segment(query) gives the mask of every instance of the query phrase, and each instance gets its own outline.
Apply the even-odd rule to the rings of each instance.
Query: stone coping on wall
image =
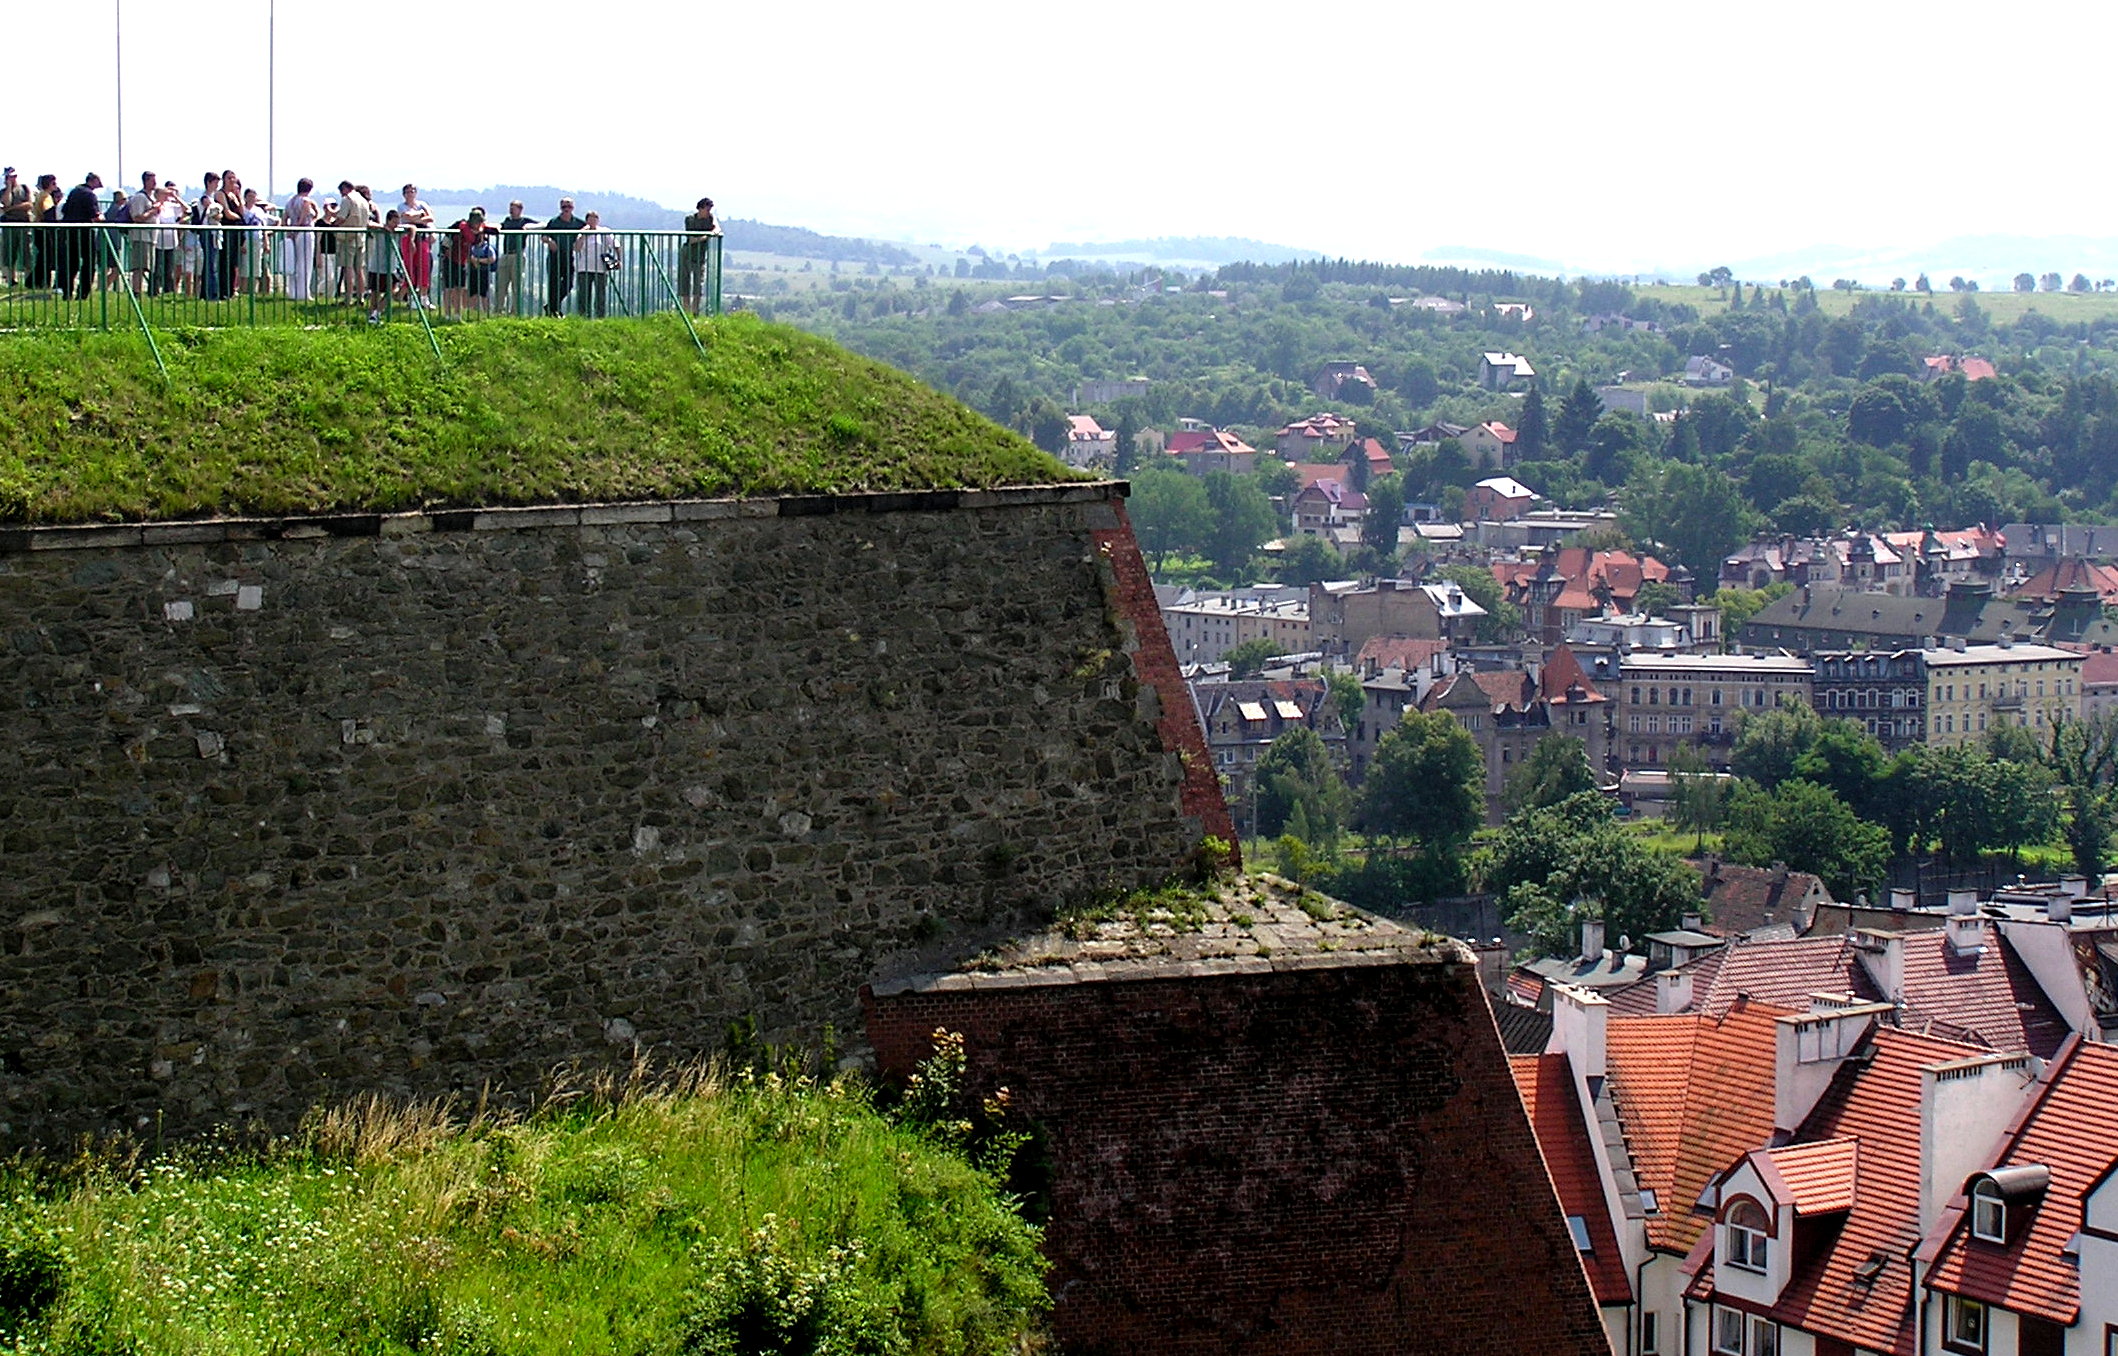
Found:
[[[869,987],[874,995],[1013,989],[1119,981],[1265,974],[1289,971],[1408,964],[1472,964],[1475,958],[1458,942],[1405,927],[1265,872],[1223,880],[1211,896],[1186,900],[1173,911],[1148,896],[1136,908],[1123,902],[1076,917],[977,956],[953,971],[876,979]]]
[[[239,517],[117,524],[0,527],[0,554],[77,549],[166,546],[340,537],[395,537],[460,531],[511,531],[542,528],[702,522],[734,518],[811,517],[843,514],[951,511],[1106,502],[1130,494],[1129,481],[1103,480],[1063,484],[967,489],[869,492],[413,511],[345,513],[278,517]]]

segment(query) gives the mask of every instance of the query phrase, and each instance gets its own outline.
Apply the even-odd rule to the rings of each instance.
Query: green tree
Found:
[[[1477,625],[1477,639],[1482,643],[1503,643],[1520,633],[1523,623],[1521,608],[1506,599],[1504,592],[1489,568],[1472,565],[1445,566],[1440,572],[1441,578],[1455,583],[1488,614]]]
[[[1256,638],[1236,644],[1224,652],[1222,658],[1230,667],[1230,677],[1244,679],[1257,677],[1269,662],[1281,653],[1281,649],[1274,641],[1264,638]]]
[[[2021,272],[2013,277],[2013,290],[2019,293],[2027,293],[2035,290],[2036,280],[2033,274],[2026,272]]]
[[[1672,819],[1678,828],[1691,830],[1695,833],[1694,853],[1704,851],[1704,833],[1720,826],[1731,785],[1731,779],[1714,772],[1703,753],[1692,743],[1677,744],[1670,752],[1667,761],[1670,783]]]
[[[1623,935],[1638,938],[1677,926],[1685,912],[1698,908],[1699,877],[1679,858],[1648,846],[1613,819],[1611,802],[1598,792],[1582,792],[1553,805],[1511,816],[1473,860],[1473,873],[1482,888],[1499,895],[1507,925],[1530,936],[1532,948],[1542,954],[1563,955],[1573,951],[1582,917],[1601,917],[1613,942]]]
[[[2085,720],[2059,720],[2050,728],[2041,756],[2058,789],[2066,812],[2061,830],[2078,872],[2093,881],[2100,880],[2112,836],[2113,784],[2118,778],[2118,724],[2103,713]]]
[[[1409,710],[1378,744],[1362,787],[1360,822],[1371,833],[1415,842],[1427,851],[1455,857],[1484,821],[1484,760],[1475,739],[1451,716],[1442,712],[1423,713]]]
[[[1555,804],[1579,792],[1599,790],[1598,779],[1589,760],[1584,740],[1556,732],[1542,737],[1507,779],[1503,793],[1503,804],[1511,814]]]
[[[1795,760],[1792,776],[1828,788],[1855,812],[1867,818],[1875,818],[1888,760],[1878,739],[1849,719],[1827,719],[1822,721],[1807,749]]]
[[[1394,563],[1398,550],[1398,535],[1405,502],[1402,490],[1402,478],[1395,474],[1375,477],[1366,491],[1368,507],[1362,528],[1363,541],[1372,551]]]
[[[1365,709],[1366,695],[1358,677],[1352,673],[1334,669],[1325,675],[1332,699],[1343,729],[1351,732],[1362,717]]]
[[[1128,402],[1118,415],[1115,430],[1114,472],[1118,477],[1130,476],[1138,464],[1138,453],[1135,443],[1139,430],[1139,423]]]
[[[1270,502],[1251,477],[1239,477],[1217,470],[1201,478],[1211,516],[1202,546],[1218,572],[1229,577],[1246,577],[1258,548],[1274,534],[1278,524]]]
[[[1679,589],[1663,580],[1648,580],[1641,584],[1635,595],[1634,610],[1647,616],[1664,616],[1669,608],[1682,602]]]
[[[1142,548],[1158,572],[1171,554],[1194,554],[1203,550],[1213,523],[1212,508],[1201,480],[1172,469],[1143,470],[1133,478],[1128,510]]]
[[[1540,388],[1533,383],[1523,399],[1518,415],[1515,455],[1519,460],[1528,461],[1540,460],[1544,456],[1550,433],[1549,421]]]
[[[1346,566],[1343,558],[1329,543],[1316,536],[1303,535],[1292,539],[1276,567],[1275,574],[1279,583],[1301,586],[1345,576]]]
[[[1351,797],[1326,744],[1313,729],[1298,725],[1276,738],[1260,758],[1255,769],[1256,822],[1259,834],[1275,837],[1286,831],[1298,809],[1308,831],[1303,837],[1314,846],[1334,844],[1350,813]]]
[[[1857,892],[1877,890],[1885,878],[1890,852],[1889,833],[1882,827],[1862,819],[1829,789],[1809,781],[1794,778],[1769,791],[1749,786],[1739,788],[1729,804],[1723,838],[1724,851],[1731,860],[1760,867],[1777,862],[1818,875],[1837,899],[1852,899]]]
[[[1737,587],[1723,587],[1714,592],[1711,599],[1721,612],[1721,629],[1725,644],[1735,642],[1739,637],[1742,626],[1773,600],[1792,591],[1792,584],[1777,583],[1760,590]]]
[[[1636,540],[1660,542],[1703,580],[1717,577],[1723,559],[1750,537],[1759,517],[1746,502],[1736,481],[1716,469],[1677,462],[1645,463],[1630,485],[1621,522]]]
[[[1768,791],[1795,776],[1800,760],[1810,751],[1822,729],[1822,719],[1810,706],[1800,703],[1792,703],[1769,711],[1744,714],[1740,719],[1730,761],[1732,772]]]
[[[1554,451],[1567,456],[1577,455],[1589,450],[1596,424],[1605,412],[1604,405],[1586,379],[1578,379],[1571,391],[1562,398],[1557,416],[1552,422],[1550,438]]]

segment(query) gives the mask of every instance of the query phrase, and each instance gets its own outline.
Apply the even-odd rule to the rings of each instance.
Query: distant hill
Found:
[[[560,197],[573,197],[579,212],[598,210],[604,225],[623,230],[677,229],[690,206],[674,207],[609,190],[566,188],[550,185],[498,185],[481,189],[432,188],[422,190],[422,199],[447,221],[473,205],[484,205],[491,216],[503,215],[510,200],[523,200],[529,215],[542,219],[555,214]],[[731,219],[722,221],[726,249],[856,263],[903,265],[918,263],[916,255],[898,246],[856,238],[824,235],[805,228],[773,225],[749,220]]]
[[[1069,258],[1212,266],[1241,262],[1273,264],[1324,257],[1318,252],[1244,238],[1226,237],[1164,237],[1160,238],[1083,243],[1056,242],[1040,253],[1047,258]]]
[[[1494,268],[1560,277],[1570,271],[1562,264],[1549,258],[1472,246],[1446,245],[1424,251],[1419,257],[1421,263],[1490,269]]]

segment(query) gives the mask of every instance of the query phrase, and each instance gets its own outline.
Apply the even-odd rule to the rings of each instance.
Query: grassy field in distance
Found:
[[[2010,324],[2032,310],[2063,323],[2118,319],[2118,292],[2093,293],[1986,291],[1974,293],[1950,293],[1943,285],[1930,295],[1890,292],[1885,284],[1851,292],[1832,290],[1825,281],[1816,292],[1820,312],[1833,317],[1848,314],[1858,298],[1879,296],[1919,306],[1930,300],[1941,313],[1953,315],[1961,297],[1971,296],[1994,324]],[[1651,297],[1670,303],[1687,303],[1697,307],[1703,316],[1727,310],[1727,289],[1686,285],[1643,286],[1633,289],[1638,296]],[[1777,289],[1777,280],[1762,280],[1768,300]]]

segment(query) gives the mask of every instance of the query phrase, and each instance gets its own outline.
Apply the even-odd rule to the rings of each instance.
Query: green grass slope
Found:
[[[438,329],[439,363],[420,327],[186,331],[159,335],[171,379],[165,385],[139,333],[23,333],[0,337],[0,518],[41,524],[790,493],[969,488],[1064,481],[1076,475],[1023,439],[900,372],[793,329],[737,315],[701,325],[703,359],[676,316],[607,321],[498,321]]]
[[[696,1080],[672,1090],[580,1103],[524,1121],[457,1123],[429,1108],[357,1104],[315,1121],[304,1136],[258,1153],[180,1152],[144,1163],[98,1161],[54,1181],[0,1168],[0,1352],[8,1356],[278,1356],[293,1353],[676,1356],[682,1353],[844,1352],[896,1356],[1011,1356],[1037,1340],[1046,1306],[1039,1236],[996,1181],[938,1135],[879,1116],[855,1085],[770,1077]]]

